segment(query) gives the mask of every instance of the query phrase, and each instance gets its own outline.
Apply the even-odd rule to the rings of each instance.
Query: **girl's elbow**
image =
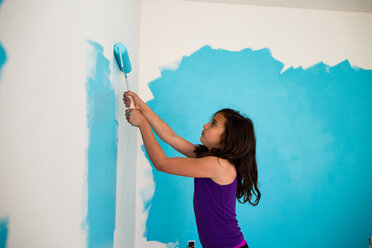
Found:
[[[164,172],[165,170],[165,162],[163,161],[159,161],[155,163],[154,162],[154,167],[159,171]]]
[[[155,169],[158,171],[162,171],[161,168],[162,167],[158,164],[154,164]]]

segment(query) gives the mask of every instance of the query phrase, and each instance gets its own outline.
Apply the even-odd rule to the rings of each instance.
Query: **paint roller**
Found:
[[[118,65],[120,69],[124,74],[127,88],[128,92],[129,90],[129,86],[128,81],[127,74],[131,72],[132,69],[131,64],[129,58],[128,51],[126,47],[123,43],[119,42],[114,45],[114,55],[116,59]],[[129,97],[131,102],[130,105],[129,109],[135,109],[134,104],[132,97]]]

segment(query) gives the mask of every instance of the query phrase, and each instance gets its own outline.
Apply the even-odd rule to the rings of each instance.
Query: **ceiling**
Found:
[[[333,10],[339,11],[362,12],[367,12],[372,13],[372,0],[191,0],[194,1],[215,2],[228,3],[239,4],[256,5],[278,7],[303,8],[310,9]]]

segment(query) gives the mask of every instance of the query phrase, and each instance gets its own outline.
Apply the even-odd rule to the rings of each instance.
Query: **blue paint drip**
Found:
[[[9,218],[7,217],[5,218],[1,218],[0,221],[0,248],[6,248],[8,233]]]
[[[372,134],[372,71],[351,67],[347,60],[331,67],[320,62],[309,68],[290,68],[281,74],[283,64],[272,57],[269,49],[253,51],[249,49],[234,52],[205,46],[188,57],[183,57],[177,70],[162,69],[160,77],[148,84],[155,98],[147,104],[181,136],[195,144],[199,143],[202,125],[208,122],[214,112],[224,107],[234,108],[248,115],[254,121],[257,139],[257,157],[259,173],[259,186],[262,194],[261,203],[257,207],[237,204],[237,213],[239,222],[246,239],[252,247],[360,247],[366,246],[372,229],[372,183],[370,179],[372,158],[370,151]],[[144,203],[149,210],[145,234],[146,240],[165,242],[180,242],[180,247],[186,247],[187,240],[198,238],[192,206],[193,179],[164,174],[152,169],[156,186],[153,200]],[[172,148],[157,138],[167,156],[183,156]]]
[[[118,123],[115,118],[115,113],[116,95],[109,79],[110,71],[109,67],[110,61],[104,57],[102,46],[97,43],[92,41],[87,42],[94,48],[95,66],[93,76],[89,75],[86,82],[87,98],[87,112],[89,135],[88,160],[88,173],[87,177],[88,185],[88,203],[87,222],[89,231],[88,236],[88,248],[101,247],[113,247],[113,242],[115,225],[116,205],[116,173],[117,151],[117,129]]]

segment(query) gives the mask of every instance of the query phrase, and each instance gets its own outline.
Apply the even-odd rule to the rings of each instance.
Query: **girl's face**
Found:
[[[225,122],[226,120],[222,113],[218,113],[218,114],[214,116],[210,122],[204,125],[203,124],[204,129],[202,132],[200,139],[200,140],[204,146],[205,145],[209,150],[213,148],[221,148],[222,144],[223,135],[225,130]]]

